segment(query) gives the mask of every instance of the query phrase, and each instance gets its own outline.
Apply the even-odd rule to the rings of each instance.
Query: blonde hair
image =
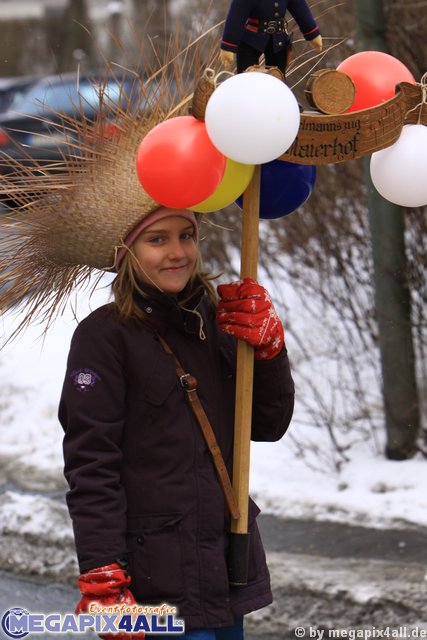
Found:
[[[112,291],[114,296],[114,300],[113,304],[118,312],[119,318],[123,321],[127,321],[131,319],[137,319],[143,322],[148,328],[153,329],[153,320],[141,307],[138,303],[135,294],[138,294],[145,299],[147,295],[142,286],[139,273],[140,267],[134,252],[130,249],[126,253],[121,262],[117,275],[112,284]],[[182,293],[180,303],[184,304],[187,299],[201,286],[204,288],[215,307],[217,303],[217,297],[215,289],[211,283],[217,276],[210,275],[202,271],[201,259],[199,254],[194,271]]]

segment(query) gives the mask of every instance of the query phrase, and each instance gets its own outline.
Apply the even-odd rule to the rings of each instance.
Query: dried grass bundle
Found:
[[[170,42],[166,62],[154,70],[146,67],[144,79],[116,64],[105,65],[99,91],[99,106],[96,119],[92,121],[84,113],[83,104],[77,105],[77,117],[62,116],[60,128],[67,140],[68,152],[62,155],[62,161],[48,165],[36,161],[29,165],[24,156],[21,162],[7,158],[8,173],[0,179],[0,196],[12,198],[17,206],[12,208],[3,217],[0,238],[0,313],[25,302],[14,337],[30,323],[37,321],[47,329],[56,316],[62,312],[73,290],[91,282],[95,287],[104,272],[113,269],[117,250],[136,223],[158,206],[143,190],[136,175],[135,162],[137,148],[148,131],[165,119],[188,112],[193,87],[204,66],[212,64],[212,47],[208,44],[211,29],[187,46],[180,48],[177,39]],[[112,76],[120,88],[120,99],[110,100],[106,87]],[[124,79],[129,83],[129,74],[133,77],[131,91],[124,91]]]

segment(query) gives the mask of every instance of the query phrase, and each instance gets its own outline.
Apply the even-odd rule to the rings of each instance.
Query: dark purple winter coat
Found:
[[[250,501],[250,564],[248,585],[243,587],[229,587],[225,560],[227,540],[224,499],[209,453],[177,377],[173,357],[165,353],[155,334],[138,321],[120,322],[113,305],[104,305],[80,323],[73,336],[58,415],[65,432],[64,443],[65,473],[70,488],[67,501],[73,523],[77,553],[81,571],[112,563],[118,558],[127,557],[132,580],[131,589],[138,602],[156,604],[167,602],[177,607],[187,629],[220,627],[232,624],[234,618],[267,605],[272,601],[265,556],[255,519],[260,510]],[[187,371],[197,378],[199,394],[231,474],[235,380],[235,341],[221,332],[216,324],[214,307],[203,290],[196,294],[183,310],[175,298],[150,289],[150,296],[140,302]],[[294,388],[287,356],[284,349],[274,360],[256,362],[254,378],[253,440],[276,441],[285,433],[293,411]]]

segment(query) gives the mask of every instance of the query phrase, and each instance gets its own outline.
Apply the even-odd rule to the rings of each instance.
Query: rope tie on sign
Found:
[[[421,88],[421,101],[414,107],[407,112],[408,114],[415,110],[419,109],[418,120],[417,124],[422,124],[421,122],[423,107],[425,105],[427,105],[427,72],[425,72],[422,77],[419,83],[415,85]]]
[[[221,71],[216,74],[214,70],[210,68],[206,68],[203,73],[196,86],[192,99],[190,111],[195,118],[200,121],[205,121],[205,113],[207,104],[211,96],[217,87],[221,76],[225,75],[228,77],[235,75],[228,71]]]
[[[234,73],[224,70],[223,70],[213,76],[215,77],[212,79],[214,79],[215,89],[220,83],[220,77],[222,76],[233,77],[234,75]],[[214,70],[210,69],[208,70],[211,72]]]

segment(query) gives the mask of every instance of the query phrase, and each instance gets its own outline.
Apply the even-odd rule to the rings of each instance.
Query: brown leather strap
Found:
[[[184,388],[188,402],[194,413],[212,457],[213,461],[225,499],[227,505],[231,515],[234,519],[238,519],[240,515],[232,486],[222,454],[207,416],[197,394],[197,381],[195,377],[185,371],[165,340],[161,336],[157,336],[165,351],[173,356],[175,361],[176,371],[182,387]]]

